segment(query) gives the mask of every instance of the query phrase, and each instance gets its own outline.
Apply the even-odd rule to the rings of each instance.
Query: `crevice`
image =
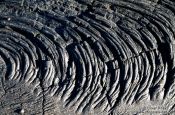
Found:
[[[38,79],[40,83],[39,85],[40,85],[42,92],[42,115],[45,115],[45,107],[46,99],[45,94],[46,96],[45,92],[46,92],[48,88],[49,87],[45,86],[45,82],[43,76],[45,76],[46,68],[47,70],[45,63],[44,65],[45,61],[46,60],[36,60],[37,66],[37,68],[40,68],[38,73],[37,76]]]

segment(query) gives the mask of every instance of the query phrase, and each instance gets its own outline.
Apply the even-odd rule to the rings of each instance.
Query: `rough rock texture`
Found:
[[[16,115],[20,114],[31,115],[119,115],[143,115],[162,115],[175,114],[175,0],[1,0],[0,3],[0,115]]]

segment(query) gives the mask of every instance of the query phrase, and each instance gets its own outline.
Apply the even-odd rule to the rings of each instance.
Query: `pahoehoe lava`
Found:
[[[175,114],[175,20],[175,0],[79,0],[1,0],[0,3],[0,111],[2,115],[9,114],[39,114],[43,115],[94,114],[105,114],[115,115],[122,114],[138,114],[142,113],[146,114]]]

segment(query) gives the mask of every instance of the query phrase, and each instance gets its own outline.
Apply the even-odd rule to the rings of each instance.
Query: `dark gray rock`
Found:
[[[121,114],[138,115],[144,114],[146,115],[175,114],[175,46],[175,1],[171,0],[77,0],[1,0],[0,3],[0,115],[15,115],[19,114],[32,115],[72,115],[76,114],[87,115],[117,115]]]

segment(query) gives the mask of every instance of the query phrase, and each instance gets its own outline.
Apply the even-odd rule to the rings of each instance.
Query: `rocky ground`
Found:
[[[0,115],[16,115],[20,114],[25,115],[175,115],[175,18],[175,0],[1,0],[0,3]]]

